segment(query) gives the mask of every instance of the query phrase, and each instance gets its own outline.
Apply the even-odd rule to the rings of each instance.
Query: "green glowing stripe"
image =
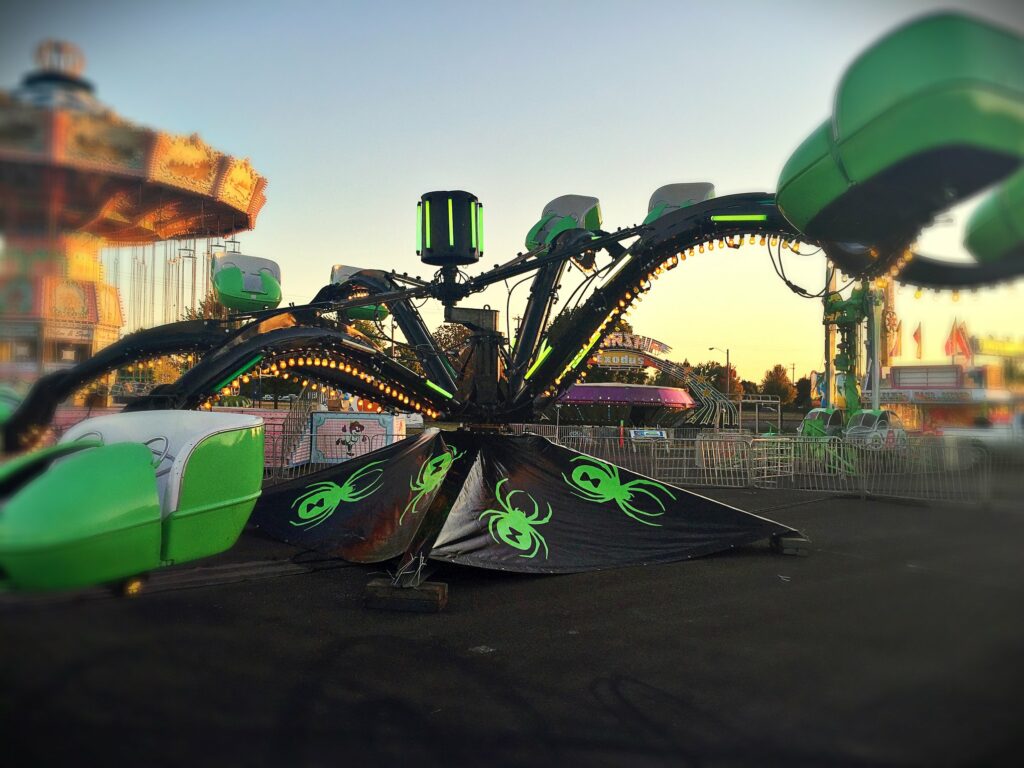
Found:
[[[417,217],[416,240],[416,250],[418,254],[422,251],[423,225],[423,207],[422,203],[417,203]]]
[[[427,251],[431,249],[431,219],[430,202],[429,199],[425,202],[426,209],[425,210],[425,242]]]
[[[448,198],[448,223],[449,245],[454,248],[454,232],[453,209],[453,202],[451,198]]]
[[[710,219],[714,222],[735,222],[758,221],[767,221],[767,214],[731,214],[729,215],[712,215]]]
[[[471,245],[475,250],[477,247],[477,227],[476,204],[471,202],[470,207],[471,233]]]
[[[259,353],[242,367],[214,387],[213,389],[216,393],[225,387],[237,378],[247,372],[259,362],[263,359],[263,355]]]
[[[529,380],[538,368],[548,356],[551,353],[552,349],[545,340],[542,344],[536,359],[530,367],[525,375],[524,380]]]
[[[600,331],[594,333],[589,342],[584,348],[583,347],[572,360],[569,365],[570,369],[576,368],[598,341],[600,337]]]
[[[443,396],[449,399],[453,399],[454,395],[449,392],[428,379],[426,381],[427,386],[441,394]]]
[[[483,216],[482,205],[478,204],[477,209],[478,225],[477,223],[478,237],[478,251],[482,254],[484,249],[483,220]]]

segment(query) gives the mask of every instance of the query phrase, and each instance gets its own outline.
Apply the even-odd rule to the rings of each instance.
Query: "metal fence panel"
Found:
[[[370,436],[354,445],[340,444],[321,444],[317,456],[324,461],[309,461],[309,445],[312,438],[311,433],[307,430],[299,433],[279,432],[265,436],[265,453],[268,458],[264,470],[264,486],[272,485],[308,475],[325,468],[366,454],[405,439],[406,435],[379,434]]]
[[[1024,451],[1014,446],[997,455],[972,441],[930,436],[914,436],[895,446],[876,446],[844,439],[794,436],[755,437],[746,433],[681,429],[666,430],[667,439],[632,439],[615,427],[577,425],[510,425],[513,434],[538,434],[575,451],[607,461],[637,473],[680,486],[747,487],[800,490],[970,504],[985,503],[993,497],[994,474],[999,474],[997,486],[1015,500],[1019,495],[1019,477],[1024,465]],[[269,425],[265,438],[265,485],[270,485],[299,477],[384,447],[406,436],[381,434],[352,445],[328,442],[321,446],[324,462],[310,462],[311,435],[308,412],[300,404],[282,425]],[[54,426],[51,439],[57,439],[64,428]]]

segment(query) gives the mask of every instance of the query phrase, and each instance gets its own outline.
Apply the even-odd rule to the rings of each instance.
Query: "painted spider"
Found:
[[[399,519],[399,524],[401,524],[407,512],[418,513],[417,504],[426,496],[430,494],[440,486],[455,460],[462,457],[465,453],[457,451],[455,447],[447,446],[445,451],[423,462],[420,467],[416,478],[410,481],[410,489],[416,492],[403,511]]]
[[[547,503],[547,515],[540,519],[540,507],[533,497],[520,490],[512,490],[502,497],[502,486],[509,480],[505,478],[498,482],[495,488],[496,497],[501,509],[497,510],[488,509],[481,514],[478,519],[483,520],[487,517],[488,531],[493,539],[499,543],[504,543],[518,550],[529,553],[518,555],[525,558],[534,558],[543,546],[545,560],[548,558],[548,548],[543,536],[533,528],[545,524],[552,518],[552,507]],[[528,514],[512,504],[513,496],[523,493],[533,506],[533,511]]]
[[[638,522],[653,526],[660,526],[660,524],[643,518],[661,516],[665,510],[664,502],[651,490],[664,492],[672,501],[675,497],[671,491],[663,485],[654,481],[642,478],[624,483],[620,479],[618,467],[590,456],[581,455],[572,459],[573,463],[582,462],[573,469],[569,478],[563,473],[563,478],[573,489],[574,494],[591,502],[600,503],[614,501],[621,511]],[[653,499],[661,511],[648,511],[634,505],[635,497],[643,495]]]
[[[292,510],[298,505],[298,521],[291,521],[291,525],[310,529],[317,526],[329,518],[342,502],[349,503],[356,502],[366,498],[381,487],[384,470],[375,466],[385,463],[382,461],[374,461],[353,472],[341,486],[329,481],[316,483],[306,487],[305,492],[292,503]]]

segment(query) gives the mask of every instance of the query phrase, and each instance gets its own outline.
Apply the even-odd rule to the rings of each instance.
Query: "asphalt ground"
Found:
[[[340,563],[247,533],[232,552],[197,565],[160,571],[138,599],[113,599],[101,590],[43,600],[6,600],[0,604],[0,749],[4,765],[262,766],[527,765],[1019,765],[1024,747],[1024,511],[1009,503],[986,509],[936,507],[739,489],[708,494],[799,528],[814,540],[810,557],[786,557],[759,545],[689,562],[564,576],[526,577],[447,566],[432,577],[450,584],[449,608],[441,614],[388,613],[361,608],[363,588],[376,569]]]

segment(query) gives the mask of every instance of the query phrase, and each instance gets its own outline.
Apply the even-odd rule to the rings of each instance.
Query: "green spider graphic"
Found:
[[[497,510],[488,509],[481,514],[478,519],[483,520],[487,518],[488,530],[492,538],[499,543],[504,543],[518,550],[529,553],[518,555],[524,558],[534,558],[542,546],[544,551],[544,558],[548,559],[548,548],[543,536],[533,528],[548,523],[552,516],[551,506],[547,503],[547,515],[541,519],[540,507],[533,497],[520,490],[512,490],[502,497],[502,486],[509,479],[505,478],[498,482],[495,488],[496,497],[501,509]],[[531,513],[526,513],[512,503],[513,496],[521,493],[532,503],[533,509]]]
[[[614,465],[590,456],[582,455],[571,459],[573,463],[582,462],[573,469],[569,478],[563,473],[563,478],[573,489],[574,494],[591,502],[600,503],[614,501],[621,511],[638,522],[653,526],[661,525],[645,518],[661,516],[665,510],[664,504],[655,491],[661,491],[674,501],[675,496],[663,485],[654,481],[640,478],[623,484],[620,478],[618,468]],[[650,511],[639,508],[634,502],[639,501],[638,496],[646,496],[655,501],[661,511]]]
[[[336,510],[341,503],[352,503],[366,498],[381,487],[384,470],[375,466],[385,463],[383,460],[370,463],[351,474],[341,486],[329,481],[316,483],[306,487],[305,492],[291,504],[293,510],[297,505],[299,521],[291,521],[292,525],[309,529],[314,528],[329,518]]]
[[[410,512],[414,515],[418,513],[417,505],[424,497],[436,490],[443,481],[455,460],[461,458],[464,454],[452,446],[447,446],[445,451],[423,462],[415,479],[410,481],[410,489],[416,492],[403,511],[398,521],[401,525],[406,513]]]

